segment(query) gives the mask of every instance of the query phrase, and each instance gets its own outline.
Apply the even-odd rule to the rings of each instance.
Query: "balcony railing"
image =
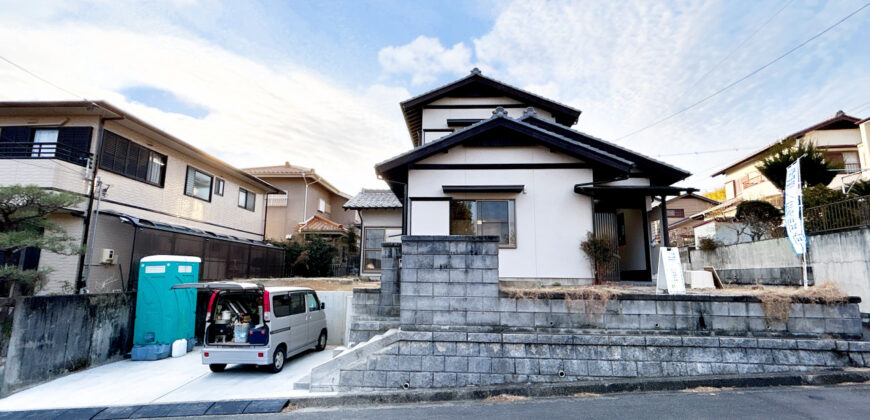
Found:
[[[286,207],[288,202],[287,195],[270,195],[268,197],[267,206],[272,207]]]
[[[805,229],[808,234],[813,233],[822,233],[832,231],[852,229],[870,226],[870,195],[804,209],[804,213]]]
[[[91,153],[60,143],[7,142],[4,142],[0,144],[0,159],[57,159],[72,163],[81,166],[86,166],[88,161],[91,156]]]

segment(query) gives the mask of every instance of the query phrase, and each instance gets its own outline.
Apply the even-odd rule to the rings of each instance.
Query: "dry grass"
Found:
[[[771,286],[750,286],[726,285],[724,289],[687,290],[687,294],[696,294],[738,296],[753,296],[761,300],[766,318],[773,320],[787,321],[789,317],[792,303],[805,302],[824,304],[835,304],[847,302],[848,295],[831,282],[826,282],[822,284],[811,287],[805,290],[801,287]],[[593,303],[604,307],[609,300],[622,294],[639,293],[655,293],[655,286],[627,286],[612,284],[596,285],[543,287],[506,287],[501,290],[509,296],[519,299],[548,299],[563,295],[566,301],[577,300],[586,300],[587,306]]]
[[[246,280],[240,280],[250,282],[261,283],[266,286],[272,287],[285,286],[308,287],[318,291],[351,291],[355,288],[379,288],[379,282],[375,281],[363,280],[353,277],[315,278],[304,278],[299,277],[295,278],[258,279]]]
[[[848,295],[832,282],[825,283],[805,289],[801,287],[767,286],[728,286],[724,289],[715,290],[708,293],[719,295],[730,295],[753,296],[761,300],[763,309],[767,318],[772,320],[787,321],[790,315],[791,303],[806,302],[821,304],[835,304],[847,302]]]
[[[528,400],[528,397],[515,395],[505,394],[501,394],[499,395],[491,396],[484,399],[483,401],[492,403],[509,402]]]
[[[579,393],[573,394],[574,397],[583,398],[593,398],[600,397],[600,394],[596,393],[586,392],[581,392]]]
[[[718,387],[701,386],[697,387],[681,390],[684,392],[691,393],[703,393],[714,394],[718,392],[726,390],[731,389],[730,387]]]

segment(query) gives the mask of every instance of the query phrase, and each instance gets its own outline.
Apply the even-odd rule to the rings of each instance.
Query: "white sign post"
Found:
[[[804,289],[808,287],[806,258],[807,244],[804,228],[802,197],[802,184],[800,170],[800,157],[795,162],[787,167],[786,176],[784,212],[784,221],[788,238],[796,255],[801,256],[802,260],[803,282]]]
[[[679,255],[679,251],[677,247],[664,247],[660,249],[657,273],[656,293],[679,294],[685,294],[685,281],[683,275],[683,271]]]

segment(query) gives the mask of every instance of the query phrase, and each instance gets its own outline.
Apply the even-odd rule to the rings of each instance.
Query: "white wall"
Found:
[[[456,198],[499,198],[515,200],[517,248],[500,248],[499,269],[500,278],[515,278],[591,279],[593,275],[590,265],[579,249],[579,244],[593,228],[592,203],[589,197],[573,193],[574,184],[592,181],[592,169],[483,170],[424,170],[414,169],[409,171],[409,197],[443,197],[442,185],[525,185],[525,192],[517,194],[450,194]],[[578,162],[574,158],[539,147],[466,148],[458,145],[445,154],[441,154],[422,160],[421,163],[503,163]],[[449,204],[445,201],[438,213],[430,215],[442,220],[439,228],[449,232]],[[412,209],[412,223],[420,214],[415,205]],[[412,224],[412,234],[421,234],[414,230]]]
[[[422,129],[447,129],[447,119],[487,119],[492,117],[492,113],[496,106],[508,104],[523,105],[519,101],[505,97],[490,97],[488,98],[443,98],[431,103],[431,105],[492,105],[492,107],[481,108],[441,109],[430,109],[424,108],[422,112]],[[514,107],[505,109],[510,117],[515,118],[521,117],[526,107]],[[444,132],[425,133],[424,142],[429,142],[449,134]],[[551,121],[555,120],[550,112],[534,107],[539,117]]]
[[[410,235],[449,235],[449,201],[444,200],[436,201],[423,201],[411,200],[411,214]]]
[[[38,294],[56,294],[75,293],[76,276],[79,265],[79,255],[63,255],[42,250],[40,254],[39,269],[51,269],[46,278],[46,282]],[[74,238],[77,245],[82,235],[84,221],[83,217],[63,213],[50,215],[48,220],[64,229],[66,233]]]
[[[394,209],[364,209],[359,211],[360,217],[362,221],[362,228],[360,234],[361,246],[364,246],[366,238],[366,228],[385,228],[385,238],[386,242],[400,242],[402,230],[402,208]],[[381,272],[366,272],[362,270],[365,260],[365,255],[361,249],[360,258],[361,275],[368,277],[378,277]]]
[[[317,291],[318,296],[325,306],[328,336],[327,344],[333,345],[343,345],[345,336],[347,315],[348,308],[346,303],[351,299],[347,299],[353,294],[349,291]]]

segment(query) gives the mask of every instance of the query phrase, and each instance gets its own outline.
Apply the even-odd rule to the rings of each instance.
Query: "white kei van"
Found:
[[[238,282],[212,282],[208,283],[188,283],[176,285],[172,288],[194,288],[211,292],[205,320],[204,345],[201,351],[202,363],[208,365],[213,372],[222,372],[228,364],[241,364],[264,365],[273,373],[281,372],[287,358],[312,348],[319,351],[326,347],[327,333],[325,307],[313,289],[300,287],[266,287],[257,284]]]

